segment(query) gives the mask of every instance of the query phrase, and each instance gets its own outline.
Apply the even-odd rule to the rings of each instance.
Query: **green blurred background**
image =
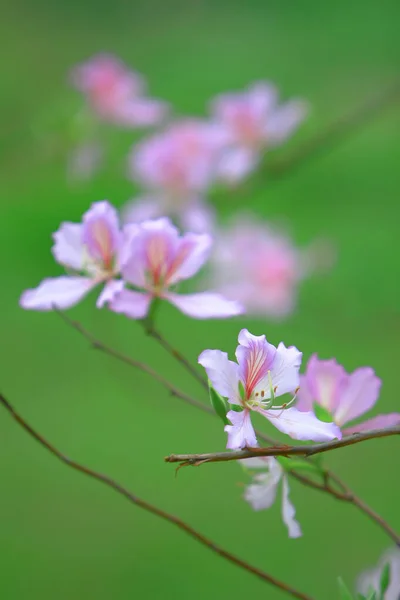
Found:
[[[42,127],[51,135],[52,112],[78,99],[65,83],[68,68],[98,51],[113,51],[148,77],[151,93],[171,102],[180,114],[204,114],[207,100],[221,91],[241,88],[256,79],[267,78],[277,82],[284,96],[298,95],[310,99],[313,114],[283,153],[394,80],[399,71],[398,2],[362,0],[321,3],[316,0],[224,1],[62,2],[9,0],[3,6],[0,28],[3,50],[0,56],[2,86],[0,244],[2,260],[1,390],[39,431],[72,457],[115,477],[137,494],[177,514],[221,544],[320,600],[337,599],[336,577],[340,574],[352,585],[359,571],[373,564],[391,541],[357,509],[293,482],[291,494],[305,537],[289,541],[280,517],[279,502],[270,510],[255,514],[241,498],[243,475],[234,463],[183,470],[176,479],[173,467],[162,463],[166,453],[221,450],[226,442],[220,423],[168,396],[153,380],[94,351],[56,315],[21,311],[17,304],[21,291],[60,271],[50,255],[51,235],[62,220],[77,220],[93,201],[108,198],[120,207],[134,190],[121,171],[106,170],[92,183],[70,187],[65,178],[65,154],[52,141],[49,147],[31,132]],[[239,200],[220,195],[217,206],[223,220],[244,201],[268,219],[286,220],[297,242],[303,245],[320,236],[333,240],[339,253],[333,272],[303,283],[297,312],[282,324],[245,318],[224,322],[193,322],[168,306],[160,314],[160,328],[193,362],[204,347],[234,349],[238,330],[244,326],[276,343],[281,340],[300,347],[306,360],[315,350],[322,357],[335,357],[349,369],[371,364],[385,383],[376,413],[398,410],[398,374],[400,319],[398,246],[399,212],[400,109],[397,103],[343,142],[278,180],[260,182]],[[6,411],[0,411],[0,516],[0,596],[3,600],[146,598],[185,599],[263,597],[278,600],[286,596],[216,556],[168,524],[136,508],[110,490],[62,466],[13,423]],[[395,527],[400,528],[398,440],[386,439],[335,452],[326,460],[355,491]],[[69,313],[110,343],[147,361],[194,395],[207,401],[201,389],[153,341],[145,338],[139,325],[107,312],[95,311],[93,297]]]

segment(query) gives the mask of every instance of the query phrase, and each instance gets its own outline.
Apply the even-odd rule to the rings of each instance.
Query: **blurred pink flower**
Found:
[[[72,70],[71,79],[73,84],[77,89],[85,94],[88,103],[97,116],[104,120],[128,127],[140,127],[153,125],[159,123],[164,117],[166,113],[166,104],[158,100],[152,99],[145,96],[145,86],[142,78],[136,73],[131,71],[117,58],[108,54],[99,54],[84,63],[78,65]]]
[[[294,309],[299,282],[314,268],[312,254],[298,250],[287,236],[245,215],[237,215],[230,226],[216,235],[217,242],[211,260],[211,281],[223,294],[242,303],[246,308],[246,313],[276,318],[282,318],[291,313]]]
[[[231,404],[241,407],[241,412],[231,410],[226,414],[232,425],[225,425],[225,430],[228,434],[227,448],[233,449],[257,446],[257,440],[251,421],[251,411],[257,412],[264,416],[279,430],[295,439],[302,440],[324,441],[341,437],[340,430],[335,424],[320,422],[312,412],[302,413],[295,408],[285,408],[288,403],[280,407],[273,407],[274,398],[292,392],[299,386],[299,371],[302,354],[294,347],[286,348],[282,342],[277,348],[267,342],[265,335],[255,336],[243,328],[238,337],[239,345],[236,350],[237,363],[229,361],[227,353],[217,350],[205,350],[200,355],[198,361],[205,369],[208,377],[216,391],[228,400]]]
[[[123,282],[116,279],[119,272],[119,264],[123,251],[123,237],[119,228],[117,211],[106,201],[93,203],[91,208],[83,215],[82,223],[64,222],[53,236],[55,242],[52,251],[57,262],[72,272],[68,275],[54,278],[47,278],[35,289],[25,290],[20,299],[20,305],[26,309],[46,311],[51,310],[55,307],[65,309],[73,306],[81,300],[96,286],[101,283],[106,284],[97,301],[97,306],[101,307],[112,298],[123,287]]]
[[[384,553],[379,562],[377,567],[363,573],[359,578],[357,584],[357,591],[366,596],[371,590],[371,588],[378,593],[380,592],[380,580],[384,566],[389,563],[390,567],[390,578],[389,585],[387,590],[382,598],[379,596],[380,600],[399,600],[400,584],[400,549],[395,546]]]
[[[157,194],[166,195],[178,206],[194,199],[200,194],[204,193],[214,180],[216,162],[216,158],[224,142],[224,137],[218,127],[204,121],[192,119],[174,123],[163,132],[149,137],[133,148],[130,158],[129,167],[130,176],[133,180],[138,182],[146,189]]]
[[[295,518],[295,509],[289,498],[289,482],[284,470],[276,459],[272,457],[257,457],[259,458],[246,459],[240,461],[245,469],[264,469],[264,471],[253,475],[253,482],[246,487],[244,498],[252,507],[256,511],[267,509],[271,507],[275,501],[279,484],[282,480],[282,519],[287,527],[290,538],[297,538],[302,536],[302,532],[299,524]]]
[[[268,82],[257,82],[250,86],[247,90],[240,92],[225,93],[216,97],[212,103],[212,117],[215,123],[222,127],[229,142],[229,146],[223,154],[219,166],[219,174],[222,179],[231,182],[237,182],[255,169],[259,161],[261,151],[275,147],[287,139],[304,119],[307,113],[307,106],[304,101],[294,100],[278,106],[278,94],[275,86]]]
[[[320,405],[331,415],[333,420],[342,430],[343,434],[348,434],[393,426],[400,424],[400,413],[393,413],[376,416],[357,425],[346,425],[356,419],[373,408],[378,398],[382,381],[375,374],[371,367],[361,367],[349,375],[335,359],[325,360],[319,360],[317,355],[313,355],[307,365],[306,373],[300,377],[300,389],[298,393],[297,409],[304,411],[314,410],[314,404]]]
[[[130,241],[124,259],[121,264],[121,270],[124,281],[144,291],[125,289],[116,295],[110,303],[111,310],[122,313],[131,318],[138,319],[145,317],[149,309],[151,301],[156,298],[166,299],[184,313],[197,319],[229,317],[243,313],[243,309],[239,303],[227,300],[218,294],[207,292],[183,295],[171,291],[172,286],[195,275],[208,258],[212,241],[210,235],[187,233],[180,237],[178,231],[167,218],[152,221],[146,221],[140,224],[128,226]]]

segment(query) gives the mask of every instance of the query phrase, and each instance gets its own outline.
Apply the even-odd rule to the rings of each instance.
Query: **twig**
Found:
[[[191,405],[211,414],[214,414],[213,408],[191,397],[177,388],[147,364],[132,358],[116,350],[100,341],[81,325],[82,324],[69,318],[64,312],[54,307],[54,309],[65,323],[80,333],[84,338],[88,340],[92,347],[101,351],[129,365],[146,373],[162,385],[169,391],[171,395],[180,399]]]
[[[346,486],[342,494],[329,485],[329,479],[335,479],[337,483],[340,480],[330,471],[324,471],[327,480],[322,484],[316,482],[312,479],[298,473],[290,469],[289,474],[307,486],[328,493],[338,499],[343,500],[350,501],[379,525],[396,541],[399,539],[397,535],[383,519],[362,501]],[[58,310],[57,311],[65,322],[76,330],[91,343],[93,347],[99,349],[103,352],[127,364],[136,368],[140,368],[137,361],[128,356],[121,353],[108,346],[96,338],[89,332],[83,328],[81,324],[71,320],[62,311]],[[191,398],[182,393],[176,394],[177,390],[166,381],[150,368],[146,366],[145,371],[151,376],[155,375],[157,380],[165,386],[174,395],[205,412],[216,417],[214,410],[209,406]],[[263,432],[256,431],[257,437],[274,446],[278,443],[272,438]]]
[[[126,498],[135,505],[173,524],[195,539],[208,549],[248,572],[258,577],[264,581],[281,590],[286,592],[293,597],[302,600],[312,600],[311,597],[298,591],[287,584],[277,579],[266,572],[248,563],[216,544],[179,518],[153,505],[133,494],[113,479],[73,460],[63,454],[54,446],[41,435],[32,428],[15,410],[5,397],[0,393],[0,402],[24,430],[52,454],[62,462],[73,469],[101,482]]]
[[[395,81],[394,83],[382,91],[369,98],[362,104],[358,106],[348,113],[343,115],[315,135],[298,146],[290,155],[274,162],[266,163],[264,171],[273,176],[278,176],[294,169],[322,150],[327,150],[337,142],[345,138],[364,124],[371,120],[385,108],[391,105],[400,95],[400,81]]]
[[[400,426],[396,426],[390,428],[373,430],[362,433],[355,433],[345,437],[340,440],[336,439],[329,442],[299,446],[290,446],[286,445],[274,446],[266,448],[251,448],[240,450],[211,453],[197,454],[173,454],[164,458],[166,462],[174,463],[178,462],[183,466],[197,466],[203,463],[220,462],[267,456],[300,456],[306,458],[319,454],[373,439],[391,436],[400,434]]]

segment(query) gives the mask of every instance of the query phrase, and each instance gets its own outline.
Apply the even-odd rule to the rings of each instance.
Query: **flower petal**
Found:
[[[278,345],[277,349],[271,370],[272,387],[276,388],[275,395],[278,396],[292,392],[298,388],[300,380],[299,371],[302,358],[302,354],[296,347],[292,346],[287,349],[282,342]]]
[[[328,423],[318,420],[313,412],[300,412],[296,407],[280,410],[263,410],[259,408],[254,409],[265,417],[280,431],[297,440],[311,440],[316,442],[320,442],[332,440],[336,438],[341,439],[342,436],[340,428],[334,423]]]
[[[213,232],[216,226],[216,217],[215,210],[213,207],[198,199],[195,199],[185,205],[179,213],[180,223],[184,230],[196,233]]]
[[[112,301],[118,293],[119,293],[123,290],[125,285],[123,280],[111,280],[107,282],[98,298],[96,304],[97,308],[102,308],[106,304]]]
[[[196,274],[206,261],[209,256],[212,244],[212,238],[207,234],[202,234],[186,233],[179,241],[176,251],[175,257],[169,268],[168,279],[168,285],[172,285],[178,282],[189,278]]]
[[[293,100],[285,104],[273,111],[265,125],[265,138],[268,143],[274,144],[278,144],[287,139],[305,118],[308,112],[308,106],[306,102],[299,100]]]
[[[259,154],[252,149],[243,147],[229,149],[223,152],[217,166],[217,176],[223,181],[232,184],[238,183],[256,168],[259,162]]]
[[[341,392],[341,396],[338,402],[337,407],[334,413],[335,422],[341,425],[353,420],[370,410],[375,404],[378,398],[382,381],[374,374],[373,368],[367,367],[363,367],[358,369],[349,375],[346,388]]]
[[[239,449],[247,447],[255,447],[258,445],[255,433],[251,422],[250,411],[248,410],[243,410],[242,412],[230,411],[227,413],[227,417],[233,425],[226,425],[223,430],[228,433],[227,449]]]
[[[117,294],[109,305],[109,308],[114,312],[123,314],[133,319],[141,319],[145,317],[148,311],[150,303],[152,299],[151,295],[124,289],[118,294]]]
[[[163,203],[161,197],[146,195],[134,199],[126,203],[122,210],[122,221],[127,224],[134,223],[139,223],[151,219],[155,219],[161,216]]]
[[[76,276],[62,276],[57,278],[50,278],[43,280],[37,288],[27,290],[21,295],[20,302],[21,307],[25,309],[45,311],[53,310],[54,308],[63,309],[69,308],[77,304],[98,283],[94,280],[88,278]]]
[[[228,318],[234,316],[239,315],[244,313],[244,307],[236,301],[229,300],[216,293],[205,292],[183,295],[169,292],[164,294],[164,298],[169,301],[185,314],[193,318],[201,319],[218,318]]]
[[[299,410],[313,410],[313,401],[319,404],[333,414],[340,401],[341,396],[348,380],[348,376],[343,367],[337,363],[336,359],[324,360],[319,360],[317,355],[313,355],[310,359],[307,365],[306,374],[301,377],[300,388],[298,395],[298,401],[296,405]]]
[[[400,425],[400,413],[390,413],[377,416],[367,420],[357,425],[346,427],[343,431],[343,435],[348,435],[354,433],[363,432],[372,430],[377,429],[383,429]]]
[[[246,489],[244,497],[246,501],[250,503],[253,509],[257,511],[270,508],[274,502],[276,498],[277,487],[282,476],[283,471],[277,460],[273,458],[267,458],[267,463],[264,463],[264,468],[268,468],[268,472],[257,474],[253,479],[253,483],[249,485]],[[242,462],[244,463],[252,461],[254,459],[248,459],[248,461],[244,460]],[[251,469],[255,467],[252,465],[248,464]]]
[[[238,337],[239,345],[236,350],[236,357],[239,364],[240,372],[240,376],[245,388],[247,398],[250,398],[253,392],[259,389],[264,392],[263,398],[270,398],[270,389],[268,373],[272,367],[275,357],[277,349],[266,341],[265,335],[259,336],[254,336],[246,329],[242,329]]]
[[[286,476],[284,476],[283,479],[282,507],[282,517],[284,522],[288,529],[289,537],[292,538],[297,538],[302,536],[302,531],[300,526],[298,522],[295,518],[295,510],[294,505],[290,502],[289,497],[289,484]]]
[[[58,263],[77,271],[81,271],[83,267],[84,257],[84,248],[82,238],[82,225],[80,224],[66,222],[61,224],[60,228],[53,235],[54,244],[52,248],[52,252],[55,258]]]
[[[95,202],[84,215],[82,220],[83,224],[82,239],[90,256],[96,261],[100,261],[105,268],[111,269],[113,264],[114,259],[118,252],[120,247],[120,235],[118,214],[115,208],[107,201]]]
[[[227,353],[217,350],[205,350],[198,356],[198,363],[205,368],[208,378],[215,389],[221,396],[228,398],[231,403],[236,404],[240,404],[238,388],[239,377],[238,372],[238,365],[228,359]]]
[[[167,115],[167,104],[161,101],[147,98],[138,98],[121,104],[115,114],[116,120],[118,122],[122,125],[137,127],[146,127],[154,125],[160,122]]]

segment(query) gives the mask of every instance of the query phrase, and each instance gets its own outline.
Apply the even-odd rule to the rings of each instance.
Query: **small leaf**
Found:
[[[332,423],[334,420],[330,412],[325,408],[317,403],[313,403],[313,408],[315,415],[319,420],[323,422]]]
[[[223,397],[219,395],[217,391],[213,388],[209,381],[209,387],[210,401],[216,413],[222,420],[225,424],[229,424],[229,421],[226,415],[228,411],[228,407],[227,402]]]
[[[285,457],[277,457],[278,461],[281,463],[282,467],[286,470],[295,471],[293,470],[312,473],[322,475],[321,470],[317,465],[311,462],[290,459]]]
[[[390,581],[390,563],[386,563],[383,568],[382,571],[380,579],[380,592],[383,596],[389,587]]]
[[[340,596],[340,600],[354,600],[353,596],[346,585],[341,577],[339,577],[338,580]]]

